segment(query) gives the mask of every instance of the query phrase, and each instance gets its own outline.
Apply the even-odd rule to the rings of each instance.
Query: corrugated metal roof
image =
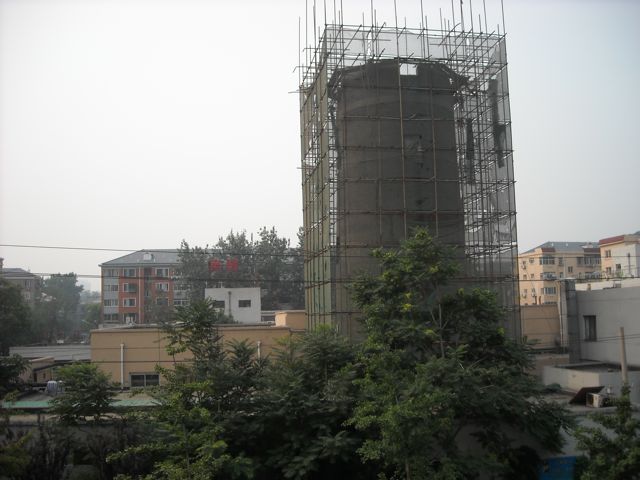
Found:
[[[179,263],[178,254],[178,249],[172,249],[160,250],[152,249],[150,250],[140,250],[124,256],[103,263],[99,266],[134,265],[174,265]]]
[[[542,249],[547,251],[564,252],[579,252],[586,248],[590,248],[595,249],[599,248],[598,242],[581,242],[553,241],[549,241],[544,243],[522,253],[523,254],[533,253],[538,249]]]

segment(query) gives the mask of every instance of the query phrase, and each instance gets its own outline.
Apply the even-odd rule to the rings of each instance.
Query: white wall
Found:
[[[640,244],[634,243],[636,244],[629,244],[613,245],[610,249],[612,253],[613,261],[612,275],[615,277],[616,273],[615,264],[621,264],[621,271],[624,277],[640,277],[640,265],[638,265],[638,260],[640,256]]]
[[[253,288],[209,288],[205,289],[205,298],[215,301],[224,302],[224,313],[240,323],[260,323],[261,305],[260,288],[255,287]],[[245,303],[250,301],[250,306],[240,307],[241,302]]]
[[[619,327],[624,327],[626,342],[627,361],[629,365],[640,367],[640,287],[626,287],[587,291],[577,291],[578,322],[580,327],[581,349],[581,359],[599,361],[620,364],[620,350]],[[584,315],[596,315],[596,341],[584,341],[585,335]]]
[[[621,372],[619,371],[608,372],[585,369],[576,369],[553,366],[545,366],[543,372],[543,384],[547,385],[556,384],[560,385],[562,389],[567,391],[576,392],[585,387],[593,387],[598,386],[611,387],[613,395],[620,395],[622,383]],[[640,402],[640,372],[629,372],[629,381],[631,389],[630,396],[632,402],[636,403]],[[600,393],[605,393],[604,390]]]

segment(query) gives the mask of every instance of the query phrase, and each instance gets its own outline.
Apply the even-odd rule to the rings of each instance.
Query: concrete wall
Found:
[[[602,290],[582,291],[577,291],[578,318],[580,327],[581,349],[581,355],[583,359],[620,364],[620,354],[619,327],[624,327],[626,340],[627,361],[630,366],[640,367],[640,287],[629,287],[627,288],[615,288]],[[596,341],[585,341],[585,316],[596,316]]]
[[[587,368],[567,368],[551,366],[545,366],[543,373],[543,384],[547,385],[554,384],[558,384],[565,390],[576,392],[582,388],[598,386],[611,387],[613,395],[619,395],[622,382],[620,370],[607,371],[607,370],[595,367],[591,371]],[[640,371],[628,371],[631,388],[631,401],[635,403],[640,403]]]
[[[173,368],[174,358],[166,353],[167,342],[164,333],[157,327],[133,327],[92,330],[91,335],[91,362],[97,364],[101,370],[110,375],[113,381],[126,387],[130,386],[130,374],[154,374],[156,365],[168,368]],[[290,337],[293,333],[291,328],[286,327],[255,325],[227,325],[219,327],[224,342],[245,340],[257,348],[257,354],[261,357],[271,354],[278,345],[279,340]],[[189,352],[176,355],[175,361],[180,362],[188,361],[193,355]],[[124,356],[121,361],[121,349]]]
[[[537,342],[534,348],[543,349],[550,349],[560,346],[560,325],[558,309],[556,305],[530,305],[521,307],[522,336],[527,336],[528,340]]]
[[[261,305],[260,288],[256,287],[252,288],[209,288],[205,289],[205,298],[215,301],[224,302],[224,313],[233,318],[234,321],[241,323],[257,323],[261,321]],[[249,306],[240,306],[249,301]]]
[[[308,330],[308,322],[306,312],[303,310],[290,310],[286,311],[279,311],[275,313],[275,326],[284,326],[289,327],[293,329],[300,330]]]

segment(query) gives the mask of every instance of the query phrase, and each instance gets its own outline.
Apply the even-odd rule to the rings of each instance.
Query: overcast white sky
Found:
[[[275,225],[281,234],[293,238],[302,221],[297,84],[298,19],[305,16],[305,1],[91,0],[0,0],[0,244],[41,245],[98,248],[176,248],[182,239],[198,245],[211,244],[231,229],[254,231],[264,225]],[[640,230],[640,1],[539,1],[505,0],[520,251],[549,240],[592,240]],[[99,263],[121,256],[121,252],[49,250],[0,246],[7,267],[21,267],[38,273],[75,272],[81,275],[99,275]],[[399,22],[419,27],[420,0],[397,0]],[[342,0],[346,23],[361,24],[363,11],[370,18],[370,1]],[[439,25],[439,7],[450,18],[451,1],[424,0],[425,13]],[[394,23],[393,1],[373,0],[379,22]],[[490,26],[501,22],[499,1],[486,0]],[[482,9],[482,0],[473,0],[474,15]],[[97,290],[100,281],[86,277]],[[332,13],[333,0],[326,3]]]

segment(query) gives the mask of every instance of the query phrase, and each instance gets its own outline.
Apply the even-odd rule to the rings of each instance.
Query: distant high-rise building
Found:
[[[351,338],[357,336],[359,314],[346,287],[361,273],[377,273],[377,262],[369,254],[373,248],[396,248],[412,234],[414,227],[426,227],[440,242],[455,247],[464,270],[457,286],[484,286],[496,291],[501,303],[510,311],[505,325],[515,337],[518,333],[516,217],[505,35],[457,30],[449,31],[328,24],[315,49],[308,49],[307,61],[301,70],[300,104],[305,263],[306,308],[311,326],[329,323]]]

